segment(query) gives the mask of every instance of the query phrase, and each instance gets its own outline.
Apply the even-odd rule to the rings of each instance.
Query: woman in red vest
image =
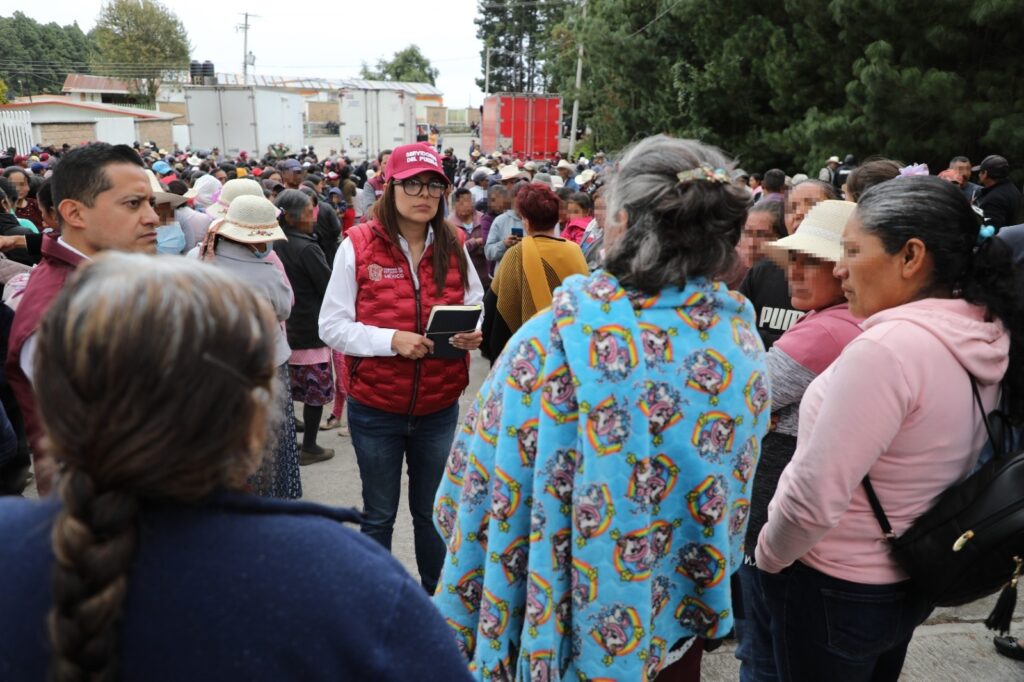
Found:
[[[403,460],[409,470],[409,504],[413,519],[416,558],[422,586],[433,594],[446,550],[432,523],[432,506],[458,422],[458,401],[469,382],[469,354],[454,360],[430,357],[434,344],[424,334],[432,306],[482,303],[483,289],[459,235],[444,222],[443,198],[450,185],[437,154],[424,143],[396,147],[384,171],[384,190],[370,221],[353,227],[340,247],[318,320],[322,341],[345,355],[349,376],[348,422],[362,480],[364,512],[362,531],[389,549],[398,506]],[[453,336],[452,345],[467,352],[478,349],[483,335],[476,331]]]

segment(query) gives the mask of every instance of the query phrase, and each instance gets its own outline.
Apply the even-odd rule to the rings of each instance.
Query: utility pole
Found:
[[[489,93],[490,65],[491,49],[489,41],[485,45],[486,52],[485,61],[485,83],[484,94],[486,97]]]
[[[254,15],[247,12],[241,14],[244,18],[244,23],[236,25],[236,31],[240,29],[243,33],[243,84],[248,85],[248,69],[250,62],[255,63],[248,50],[248,31],[250,27],[249,18],[258,18],[258,15]]]
[[[582,79],[583,42],[579,36],[580,31],[578,29],[578,54],[576,70],[575,89],[572,114],[568,154],[570,159],[572,159],[575,148],[579,108],[579,96],[581,87]],[[585,21],[586,15],[586,0],[582,0],[582,20]]]

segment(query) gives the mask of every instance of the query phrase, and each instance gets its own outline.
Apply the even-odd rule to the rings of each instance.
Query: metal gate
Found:
[[[5,150],[13,146],[18,154],[29,154],[33,145],[33,137],[30,113],[25,111],[0,111],[0,150]]]

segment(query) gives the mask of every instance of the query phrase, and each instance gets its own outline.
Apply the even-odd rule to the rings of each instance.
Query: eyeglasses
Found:
[[[424,186],[427,188],[428,195],[433,198],[440,198],[447,186],[444,182],[433,180],[425,183],[417,178],[410,178],[395,182],[402,187],[407,196],[415,197],[420,195]]]

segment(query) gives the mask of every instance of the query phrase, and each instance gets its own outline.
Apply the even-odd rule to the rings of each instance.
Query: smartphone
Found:
[[[515,237],[522,238],[524,233],[523,228],[521,227],[512,227],[511,230],[511,235]]]

